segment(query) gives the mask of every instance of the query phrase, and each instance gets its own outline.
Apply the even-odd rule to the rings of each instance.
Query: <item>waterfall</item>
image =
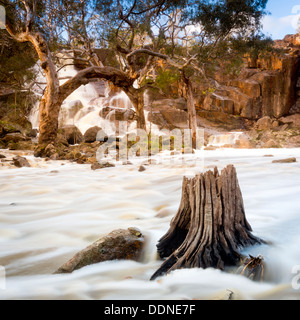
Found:
[[[75,91],[66,99],[62,105],[59,118],[59,126],[74,125],[84,134],[89,128],[96,126],[100,127],[109,135],[115,135],[116,129],[114,121],[109,121],[111,114],[114,110],[127,109],[135,110],[128,96],[122,90],[113,95],[112,96],[110,90],[104,81],[100,81],[98,82],[93,82],[82,86]],[[37,96],[42,97],[46,85],[44,76],[39,63],[34,68],[37,73],[37,81],[43,85],[33,87],[33,90]],[[59,71],[59,78],[65,79],[60,81],[60,85],[75,75],[76,75],[77,71],[74,66],[67,66]],[[34,128],[38,129],[39,125],[39,103],[38,101],[34,107],[33,107],[29,116],[29,120]],[[159,131],[157,126],[147,121],[147,129],[155,132]],[[135,122],[129,123],[128,130],[129,132],[137,128]],[[101,117],[100,113],[106,107],[109,111],[105,117]],[[145,117],[148,118],[148,114],[145,110]],[[147,101],[147,96],[145,93],[145,101]]]
[[[215,135],[213,135],[209,138],[209,142],[208,145],[219,147],[227,145],[234,145],[243,133],[244,132],[232,132],[228,133]]]

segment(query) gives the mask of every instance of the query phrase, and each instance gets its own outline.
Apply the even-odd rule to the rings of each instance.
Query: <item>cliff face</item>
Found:
[[[219,84],[214,92],[206,96],[198,105],[199,112],[206,111],[223,114],[233,115],[252,120],[256,120],[262,117],[267,116],[274,118],[279,118],[283,116],[288,115],[292,107],[296,104],[297,96],[297,83],[299,75],[300,50],[297,42],[288,42],[284,40],[276,44],[278,50],[255,60],[249,59],[245,68],[243,69],[238,78],[228,80],[219,75],[218,80]]]

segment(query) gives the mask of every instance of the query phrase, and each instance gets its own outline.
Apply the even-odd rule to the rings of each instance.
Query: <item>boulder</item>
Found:
[[[70,145],[79,144],[83,142],[84,140],[84,138],[82,134],[78,128],[76,126],[70,125],[71,126],[66,126],[60,129],[59,131],[62,135],[67,141]]]
[[[273,123],[272,119],[268,116],[264,117],[258,120],[256,124],[256,128],[259,130],[271,130],[269,129],[273,128]]]
[[[26,158],[19,156],[17,156],[13,158],[13,163],[16,167],[20,168],[25,167],[31,167],[31,166]]]
[[[20,129],[15,125],[9,122],[5,121],[0,121],[0,138],[5,137],[7,134],[12,133],[20,133]]]
[[[273,139],[271,139],[269,140],[263,144],[262,148],[267,148],[265,149],[272,148],[279,148],[281,147],[278,142],[277,142]]]
[[[293,115],[281,118],[281,119],[279,120],[285,124],[291,124],[296,127],[300,127],[300,114],[295,114]]]
[[[185,99],[184,98],[180,98],[178,99],[167,99],[157,100],[151,103],[149,107],[151,111],[152,110],[155,111],[159,111],[172,108],[172,109],[176,109],[184,111],[187,111],[187,103]]]
[[[271,162],[273,163],[293,163],[297,162],[296,158],[292,157],[294,158],[290,158],[279,160],[275,160]]]
[[[85,249],[76,254],[72,259],[67,262],[56,271],[55,274],[66,273],[72,273],[72,272],[88,265],[94,264],[106,261],[117,260],[132,260],[136,261],[140,258],[144,243],[144,237],[138,228],[129,228],[126,230],[122,229],[116,230],[101,238]]]
[[[134,110],[130,109],[114,109],[110,111],[106,117],[107,120],[112,121],[133,121],[136,119],[136,115]]]
[[[242,134],[236,142],[234,146],[235,148],[244,149],[251,149],[256,147],[256,143],[247,136],[248,135]]]
[[[102,169],[104,168],[115,167],[115,165],[108,162],[103,163],[95,162],[97,163],[93,163],[91,166],[91,170],[95,171],[96,170]]]
[[[99,131],[102,131],[102,128],[98,127],[99,126],[95,126],[91,128],[86,131],[84,135],[84,142],[88,143],[92,143],[96,141],[97,141],[97,135]]]
[[[134,110],[133,109],[121,108],[115,108],[108,106],[103,108],[102,108],[99,114],[100,116],[101,117],[110,121],[134,121],[136,118],[136,114]]]
[[[3,142],[7,144],[11,142],[16,143],[23,141],[30,141],[31,139],[27,137],[20,133],[16,133],[18,132],[14,133],[10,133],[5,136],[2,140]]]

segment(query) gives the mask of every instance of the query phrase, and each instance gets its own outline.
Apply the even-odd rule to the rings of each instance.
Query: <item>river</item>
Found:
[[[131,165],[92,171],[89,166],[61,161],[45,161],[41,159],[35,159],[32,155],[26,156],[33,167],[19,169],[8,166],[0,166],[0,233],[2,277],[0,281],[0,299],[192,299],[225,299],[232,290],[236,299],[300,299],[300,291],[296,290],[297,274],[293,274],[293,269],[300,265],[300,162],[288,164],[272,164],[272,160],[293,157],[300,159],[300,149],[259,149],[253,150],[220,149],[213,151],[199,151],[194,154],[182,156],[166,157],[160,164],[147,166],[145,172],[138,172],[140,159],[135,159]],[[212,269],[179,270],[150,283],[149,279],[161,263],[156,256],[156,243],[168,229],[170,221],[177,211],[180,201],[182,180],[184,175],[194,175],[200,171],[212,169],[216,165],[220,170],[229,164],[235,164],[245,203],[246,216],[253,229],[253,233],[273,244],[252,247],[244,250],[244,254],[263,255],[267,266],[266,279],[263,283],[254,282],[244,277]],[[145,236],[146,246],[141,261],[110,261],[86,267],[71,274],[53,275],[54,271],[76,253],[112,230],[137,226]],[[8,159],[13,155],[10,151],[0,150]]]

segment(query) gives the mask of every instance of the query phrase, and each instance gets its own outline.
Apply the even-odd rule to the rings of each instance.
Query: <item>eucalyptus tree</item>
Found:
[[[136,88],[134,84],[139,77],[143,77],[147,66],[151,63],[150,59],[144,68],[137,70],[134,59],[137,54],[133,48],[137,33],[129,19],[131,15],[141,17],[146,15],[150,16],[150,11],[154,15],[158,15],[170,5],[170,1],[152,1],[141,6],[137,1],[117,2],[117,10],[113,1],[97,1],[98,14],[101,20],[105,12],[101,11],[101,6],[115,11],[118,27],[116,33],[117,40],[122,32],[122,27],[125,22],[132,29],[128,47],[121,47],[117,43],[116,47],[119,52],[126,52],[126,70],[109,66],[102,66],[95,54],[95,42],[88,31],[88,22],[86,18],[91,12],[94,1],[64,1],[48,0],[44,2],[38,2],[34,0],[11,1],[5,0],[4,4],[8,13],[5,27],[12,38],[19,42],[30,42],[36,51],[46,78],[47,86],[39,107],[39,143],[41,147],[56,141],[58,129],[58,119],[61,106],[64,100],[79,87],[97,79],[103,79],[109,81],[126,92],[136,108],[138,115],[138,127],[145,129],[145,119],[142,110],[143,106],[141,90]],[[60,86],[58,71],[53,53],[53,44],[65,45],[84,50],[82,57],[88,57],[88,67],[80,71],[73,77]],[[104,34],[110,33],[100,28],[98,22],[98,31]],[[110,26],[107,22],[106,27]]]
[[[191,69],[205,75],[205,66],[211,61],[212,53],[218,54],[219,45],[238,34],[246,33],[249,28],[257,30],[267,0],[248,0],[243,2],[228,0],[213,1],[191,0],[146,0],[142,1],[132,0],[93,0],[89,1],[77,0],[48,0],[41,2],[33,0],[2,0],[8,13],[6,29],[11,37],[17,41],[31,43],[36,51],[46,78],[47,86],[43,97],[40,102],[39,134],[39,145],[42,147],[55,142],[58,130],[58,119],[61,106],[64,100],[79,87],[97,79],[103,79],[111,82],[126,93],[135,107],[138,120],[138,128],[147,129],[144,113],[144,91],[155,83],[151,73],[159,60],[179,70],[186,87],[190,124],[194,137],[197,125],[195,107],[189,73]],[[79,52],[79,58],[86,62],[86,67],[64,83],[60,84],[58,73],[59,68],[56,63],[55,53],[62,51]],[[111,49],[118,58],[119,66],[104,66],[99,59],[95,50],[99,46]],[[192,35],[187,34],[194,27]]]

